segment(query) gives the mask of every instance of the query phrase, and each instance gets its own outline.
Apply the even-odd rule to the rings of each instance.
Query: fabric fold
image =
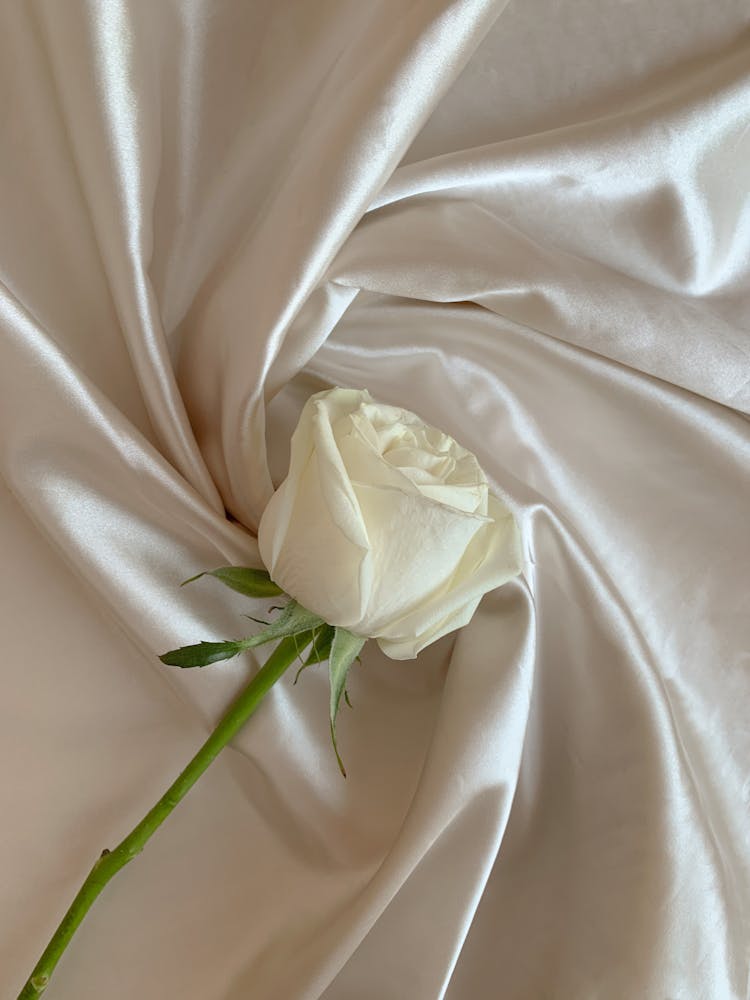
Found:
[[[748,978],[748,614],[750,151],[747,15],[741,3],[694,0],[506,3],[500,0],[218,2],[214,0],[0,3],[0,463],[4,663],[0,763],[4,848],[0,865],[0,994],[14,995],[92,860],[148,809],[257,665],[250,656],[191,672],[163,666],[156,656],[174,645],[247,635],[269,610],[205,578],[180,589],[183,579],[226,564],[260,565],[255,531],[274,487],[287,475],[291,432],[308,397],[334,385],[361,389],[440,428],[476,455],[491,488],[521,524],[525,576],[485,596],[468,625],[406,662],[389,661],[371,642],[348,676],[353,709],[341,706],[336,735],[350,778],[341,779],[330,745],[326,668],[285,679],[140,858],[98,902],[50,987],[61,1000],[168,995],[197,1000],[464,1000],[468,997],[744,1000]],[[390,471],[430,486],[444,458],[422,467],[405,445]]]

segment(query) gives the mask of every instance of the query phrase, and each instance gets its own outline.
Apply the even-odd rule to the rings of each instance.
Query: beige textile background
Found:
[[[341,780],[327,739],[325,673],[279,684],[257,717],[90,914],[49,988],[49,1000],[315,1000],[734,1000],[748,996],[750,752],[748,654],[750,327],[750,10],[744,0],[409,0],[0,0],[0,607],[3,642],[0,744],[0,996],[13,997],[94,857],[121,837],[156,798],[254,668],[249,658],[187,673],[161,666],[155,655],[176,644],[239,633],[243,600],[204,582],[179,591],[178,581],[214,564],[258,562],[253,528],[286,464],[289,434],[307,394],[330,385],[366,386],[377,399],[410,407],[473,450],[524,526],[525,577],[486,597],[470,626],[406,664],[367,649],[339,730],[350,779]]]

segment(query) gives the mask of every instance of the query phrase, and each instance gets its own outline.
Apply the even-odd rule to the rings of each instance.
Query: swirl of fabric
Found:
[[[470,623],[401,664],[370,643],[348,681],[352,704],[337,723],[350,777],[343,782],[330,752],[325,670],[277,684],[262,710],[97,907],[60,965],[49,999],[342,1000],[745,1000],[750,928],[748,585],[750,562],[750,49],[746,0],[414,0],[5,1],[0,4],[0,412],[3,676],[0,770],[0,995],[14,996],[94,858],[152,805],[256,667],[251,655],[186,673],[160,664],[156,654],[184,643],[239,634],[246,600],[206,581],[179,590],[179,581],[216,565],[260,565],[256,534],[266,504],[288,469],[290,434],[311,394],[336,386],[368,389],[375,400],[413,412],[470,450],[522,528],[524,574],[485,596]]]

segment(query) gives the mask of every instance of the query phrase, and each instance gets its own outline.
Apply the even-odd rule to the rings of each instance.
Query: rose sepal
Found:
[[[348,672],[352,664],[358,657],[360,652],[366,641],[365,637],[359,636],[341,627],[335,627],[329,657],[330,697],[330,729],[333,746],[341,773],[346,778],[346,771],[338,750],[335,729],[335,724],[342,696],[345,692],[345,688]]]
[[[202,667],[221,660],[232,658],[247,650],[284,637],[302,637],[325,624],[321,618],[303,607],[292,599],[283,609],[279,617],[256,635],[238,640],[228,640],[216,642],[206,641],[172,650],[158,657],[163,663],[184,668]],[[304,645],[300,644],[301,651],[310,643],[310,635]]]
[[[182,582],[180,586],[184,586],[208,575],[218,579],[228,587],[246,596],[259,599],[282,595],[284,590],[274,583],[266,570],[244,567],[226,566],[210,571],[203,571]]]

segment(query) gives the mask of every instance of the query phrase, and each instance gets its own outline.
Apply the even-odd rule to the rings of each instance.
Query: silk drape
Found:
[[[170,780],[254,668],[250,657],[189,673],[161,666],[155,655],[181,643],[239,634],[243,600],[204,581],[180,591],[178,581],[213,565],[259,562],[253,529],[288,460],[288,438],[307,395],[330,385],[367,387],[376,399],[409,407],[471,448],[524,527],[525,576],[485,598],[470,626],[403,664],[368,648],[350,686],[354,706],[338,723],[349,779],[341,780],[328,740],[324,672],[279,684],[261,712],[134,864],[106,891],[65,956],[48,994],[52,1000],[178,996],[187,1000],[496,1000],[736,1000],[748,990],[750,741],[748,728],[750,89],[747,5],[737,2],[479,2],[192,2],[5,0],[0,5],[0,467],[3,477],[2,859],[0,863],[0,993],[14,996],[95,855],[130,829]]]

